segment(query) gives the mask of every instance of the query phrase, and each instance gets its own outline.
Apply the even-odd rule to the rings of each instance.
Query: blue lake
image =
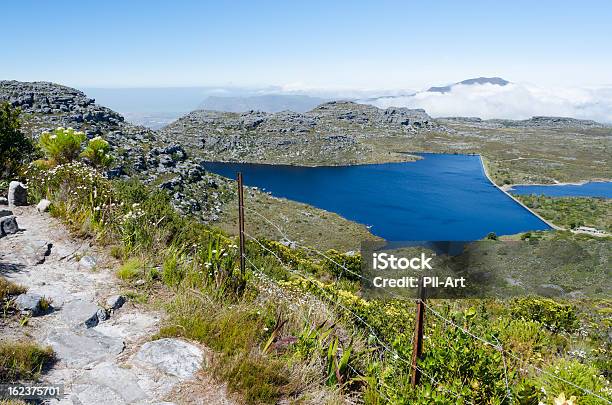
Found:
[[[593,197],[612,198],[612,182],[591,182],[579,185],[528,185],[514,186],[510,191],[512,194],[527,195],[533,194],[538,195],[544,195],[554,197]]]
[[[415,162],[329,167],[311,167],[213,162],[203,163],[206,170],[235,179],[237,171],[242,171],[246,185],[259,187],[271,192],[274,196],[287,198],[337,213],[348,219],[370,226],[372,233],[391,241],[430,240],[471,240],[483,238],[491,231],[499,235],[549,229],[548,225],[528,211],[491,184],[485,176],[479,156],[465,155],[421,154],[424,159]]]

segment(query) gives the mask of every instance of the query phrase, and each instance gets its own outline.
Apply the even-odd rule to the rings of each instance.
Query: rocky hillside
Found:
[[[46,82],[32,82],[0,81],[0,102],[8,102],[22,111],[22,126],[25,132],[36,138],[42,131],[53,129],[59,126],[70,127],[83,131],[90,139],[100,134],[111,144],[116,163],[109,172],[109,177],[122,177],[135,176],[150,184],[169,190],[174,199],[175,206],[183,212],[201,213],[203,220],[213,220],[217,218],[223,202],[223,190],[229,187],[228,182],[218,176],[205,173],[197,159],[190,158],[181,145],[159,136],[156,132],[147,128],[127,123],[121,115],[108,108],[96,104],[94,99],[87,97],[83,92],[68,87]]]
[[[412,138],[426,131],[444,129],[423,110],[412,110],[405,108],[390,108],[382,110],[372,106],[348,102],[328,102],[306,113],[299,113],[287,111],[272,113],[254,111],[239,113],[199,110],[191,113],[162,129],[159,133],[167,139],[176,139],[194,155],[210,160],[240,161],[314,165],[327,164],[333,165],[382,161],[405,160],[407,156],[390,153],[379,146],[375,140],[390,137]]]
[[[552,129],[581,128],[585,129],[592,128],[609,128],[609,126],[590,120],[583,120],[566,117],[544,116],[535,116],[529,119],[523,120],[493,119],[485,120],[475,117],[452,117],[438,118],[438,121],[448,124],[460,123],[467,124],[484,128],[548,128]]]
[[[201,164],[204,158],[222,160],[228,154],[215,154],[217,149],[200,141],[194,143],[190,133],[161,132],[128,123],[120,114],[100,105],[80,91],[68,87],[46,82],[30,82],[0,81],[0,102],[8,102],[22,111],[21,118],[23,131],[35,138],[42,132],[61,126],[74,128],[85,132],[90,139],[99,134],[110,142],[115,160],[114,165],[108,172],[108,177],[137,178],[150,185],[167,190],[179,212],[192,214],[207,223],[213,223],[231,233],[235,230],[236,191],[234,182],[204,170]],[[246,194],[255,208],[262,210],[277,223],[293,223],[294,216],[304,228],[294,230],[294,234],[303,242],[325,248],[354,249],[359,241],[372,237],[366,227],[346,220],[340,216],[287,200],[275,198],[258,190],[252,189]],[[303,115],[291,113],[276,113],[274,122],[266,120],[264,113],[229,114],[236,119],[225,120],[222,113],[208,113],[194,112],[183,119],[202,116],[226,129],[218,139],[219,144],[232,144],[234,138],[239,146],[243,140],[239,136],[245,128],[269,128],[282,125],[285,117],[292,123],[287,128],[300,125],[307,129],[315,121],[311,116],[300,123]],[[271,229],[260,220],[252,218],[249,223],[250,231],[255,235],[273,238],[278,237],[275,230]],[[318,235],[331,229],[341,238],[329,238],[320,244]]]

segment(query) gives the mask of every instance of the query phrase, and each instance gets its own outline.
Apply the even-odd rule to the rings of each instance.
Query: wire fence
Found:
[[[325,296],[327,301],[340,308],[345,312],[349,314],[368,329],[370,334],[377,342],[380,347],[386,352],[392,354],[393,358],[401,361],[407,364],[411,369],[415,368],[424,376],[429,379],[433,386],[437,387],[446,393],[458,398],[463,399],[465,403],[474,405],[472,402],[458,394],[449,390],[442,386],[438,380],[418,366],[412,364],[410,360],[404,358],[401,354],[391,347],[379,337],[374,327],[360,316],[336,300],[335,297],[320,286],[309,276],[288,266],[276,253],[264,245],[256,238],[245,232],[244,233],[248,238],[259,245],[263,249],[274,256],[282,267],[291,273],[299,276],[307,280]]]
[[[578,385],[544,369],[540,368],[510,351],[502,346],[501,342],[494,343],[483,337],[478,335],[459,325],[452,320],[444,316],[433,308],[427,303],[421,300],[427,311],[450,326],[460,331],[466,335],[498,351],[502,354],[502,358],[504,370],[504,381],[506,388],[506,397],[511,400],[512,396],[508,379],[507,372],[506,355],[511,358],[542,374],[546,375],[571,386],[579,390],[588,395],[593,396],[612,405],[612,401],[587,388]],[[300,243],[289,237],[279,226],[257,211],[246,206],[245,209],[261,218],[278,232],[286,241],[291,241],[297,246],[314,253],[338,266],[348,273],[365,281],[370,281],[362,275],[348,268],[322,252],[309,246]],[[294,274],[298,274],[303,277],[309,279],[309,277],[296,270],[292,269],[283,262],[277,254],[265,246],[258,240],[245,232],[248,237],[269,253],[273,254],[283,267]],[[396,351],[391,349],[374,333],[373,334],[384,350],[391,353],[405,361],[410,367],[414,367],[410,361],[402,358]],[[353,312],[354,316],[372,332],[374,328]],[[437,381],[418,367],[416,368],[435,385],[437,385]],[[325,292],[315,281],[313,285]],[[340,304],[345,311],[352,312]],[[396,298],[403,299],[400,296],[393,294]],[[449,391],[446,393],[453,393]]]

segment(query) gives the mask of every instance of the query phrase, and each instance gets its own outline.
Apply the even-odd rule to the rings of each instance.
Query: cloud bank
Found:
[[[612,87],[590,88],[562,88],[548,89],[526,84],[511,83],[505,86],[500,86],[488,84],[478,85],[454,85],[449,93],[419,92],[412,96],[394,97],[384,97],[373,100],[362,101],[381,108],[392,107],[424,108],[432,117],[457,116],[465,116],[478,117],[485,119],[499,118],[506,119],[527,119],[536,115],[559,116],[593,120],[606,123],[612,123]]]

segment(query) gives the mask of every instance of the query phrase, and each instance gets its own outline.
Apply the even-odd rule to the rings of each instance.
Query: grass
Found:
[[[142,260],[134,257],[127,260],[124,264],[120,266],[116,273],[117,277],[123,280],[132,280],[142,275],[144,271],[144,264]]]
[[[35,380],[45,368],[53,362],[54,358],[53,350],[49,347],[42,347],[34,343],[24,342],[0,342],[0,381],[7,382],[22,380]]]
[[[12,296],[18,295],[26,292],[26,288],[9,281],[2,277],[0,277],[0,302],[3,302],[8,299]]]
[[[544,218],[556,224],[566,228],[575,228],[581,226],[593,227],[597,229],[604,230],[608,232],[612,232],[612,200],[601,198],[569,197],[553,197],[533,195],[517,195],[516,197],[528,207],[534,210]]]
[[[170,308],[171,318],[167,325],[160,330],[158,337],[182,337],[200,342],[213,349],[216,354],[213,371],[217,377],[227,381],[229,391],[242,393],[247,403],[276,403],[282,396],[290,382],[289,373],[284,362],[262,354],[258,348],[267,329],[266,325],[272,321],[269,311],[261,307],[244,305],[228,306],[210,301],[182,296],[173,302]]]

